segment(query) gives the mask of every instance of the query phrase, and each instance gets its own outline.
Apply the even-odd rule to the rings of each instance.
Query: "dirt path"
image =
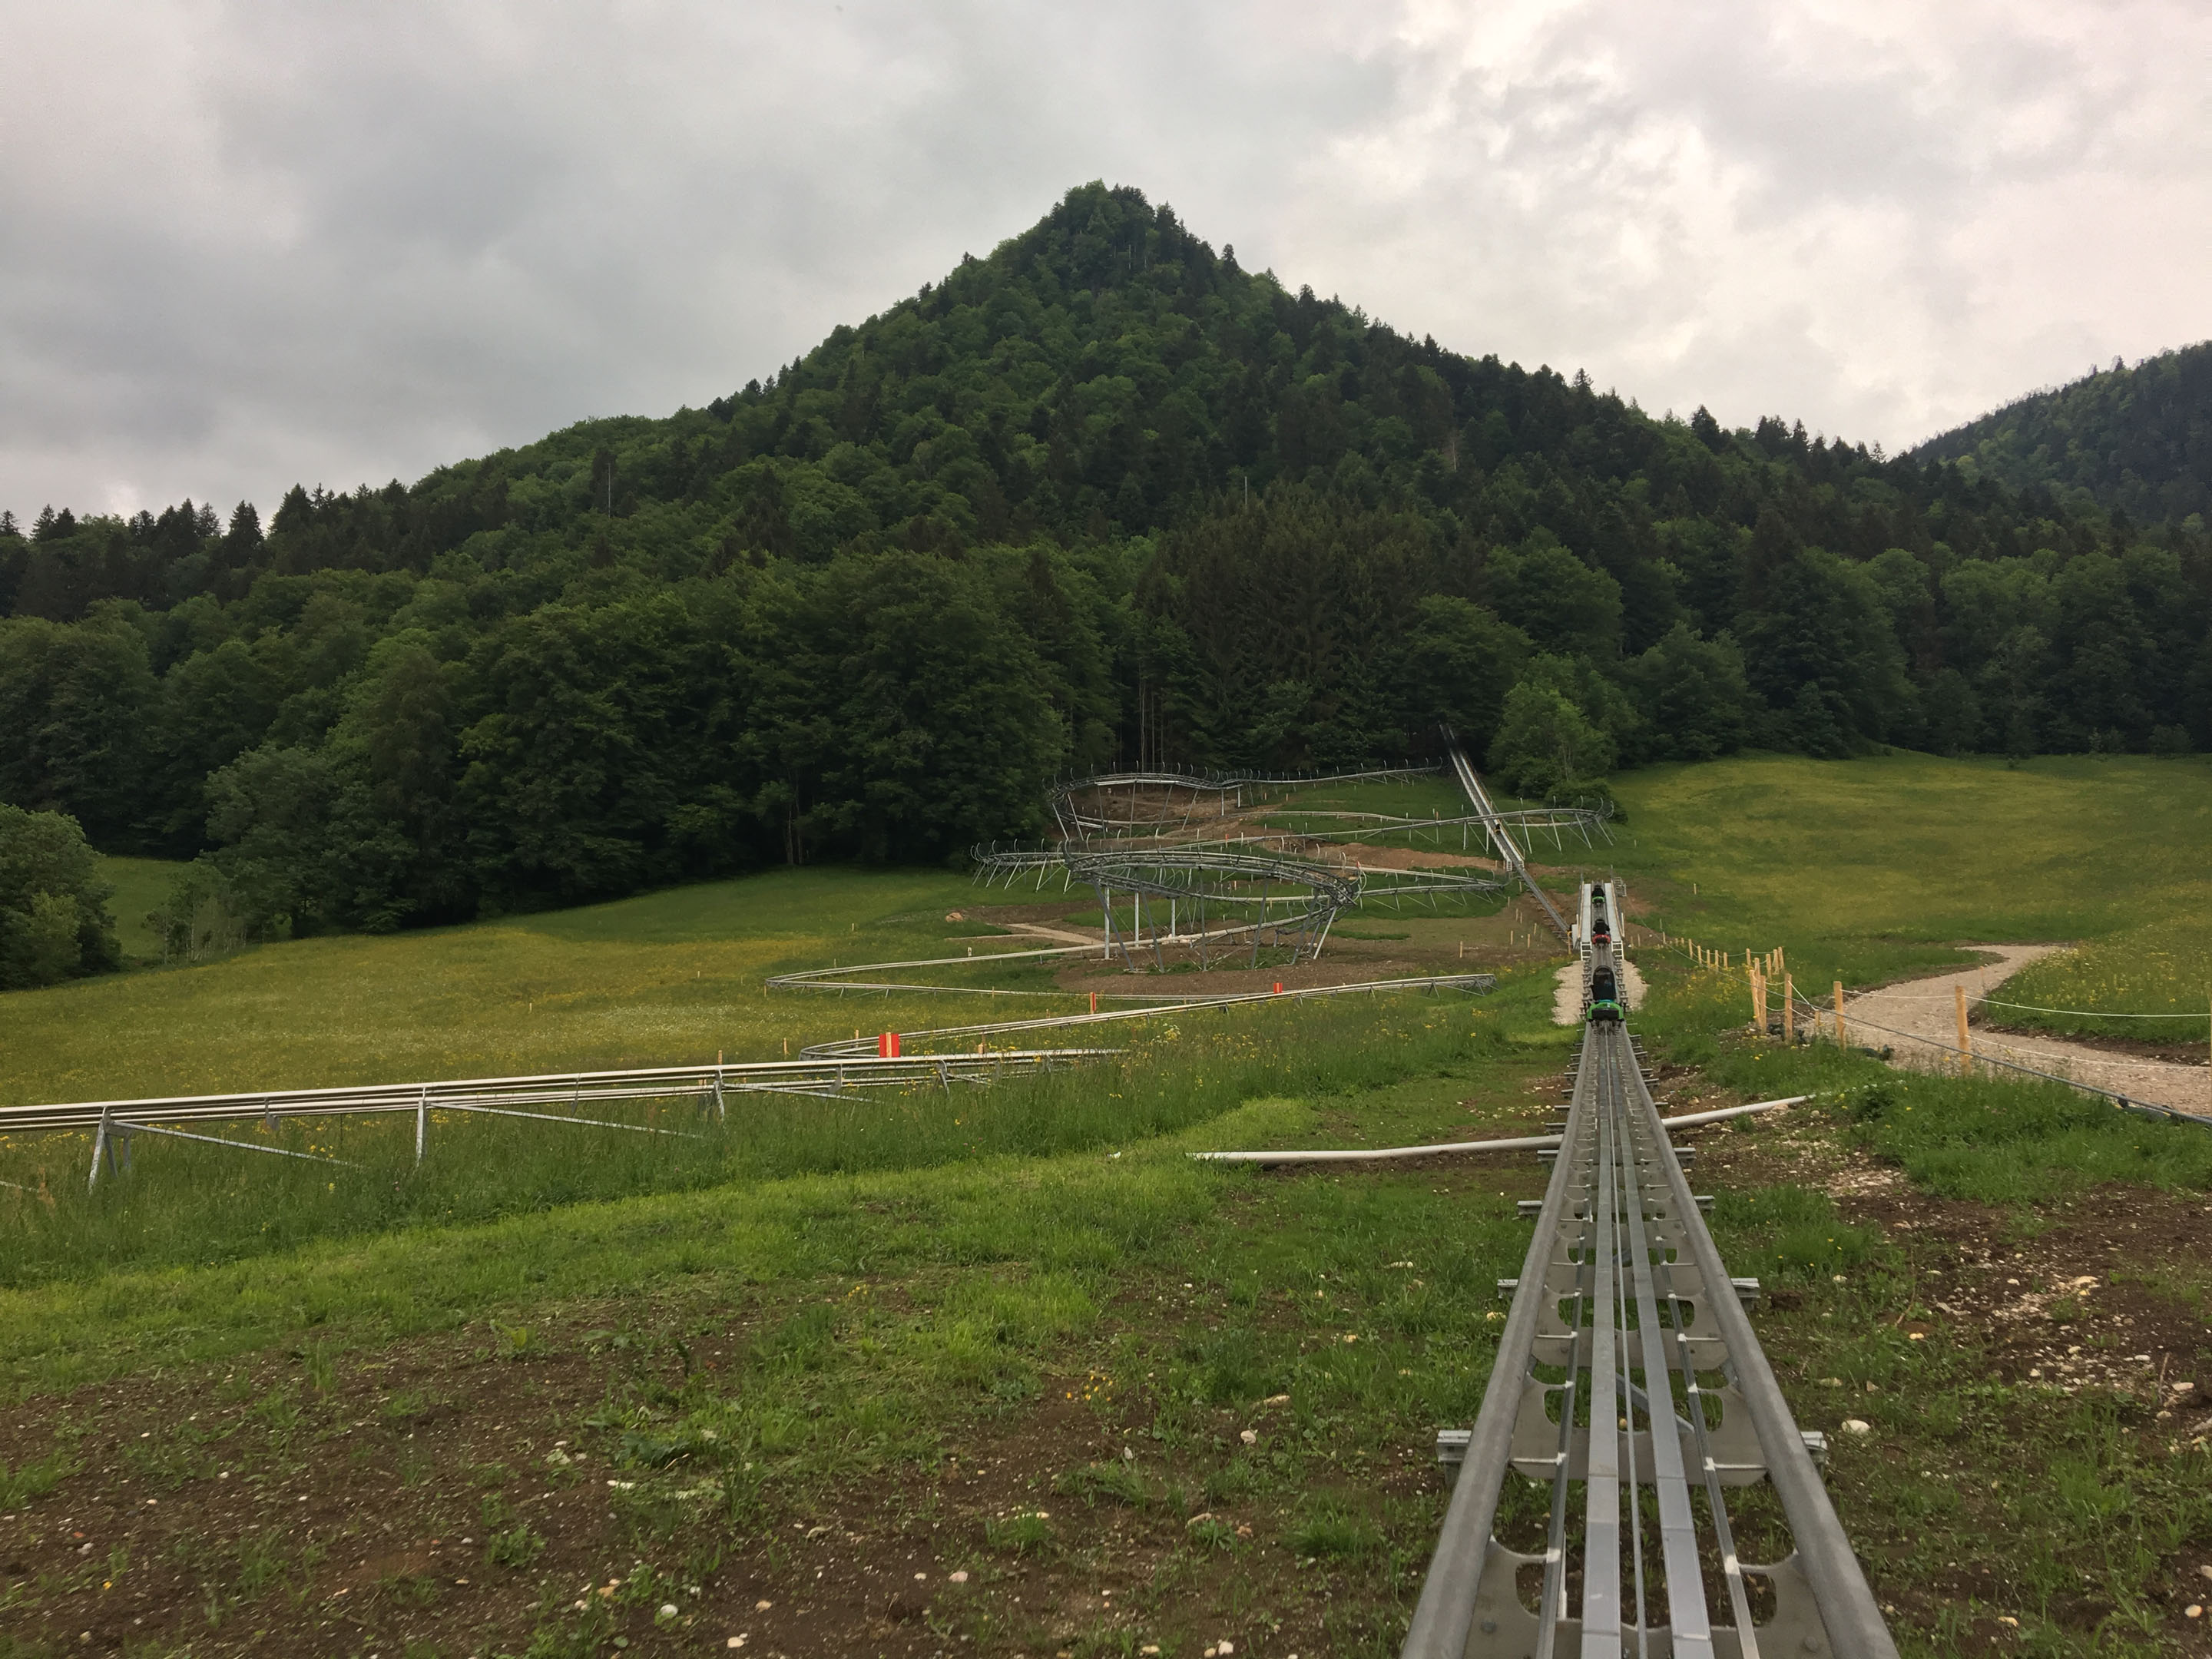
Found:
[[[2063,947],[2041,945],[1970,945],[1993,958],[1983,966],[1903,982],[1845,1000],[1846,1036],[1858,1043],[1893,1048],[1897,1063],[1921,1070],[1956,1066],[1956,988],[1964,987],[1970,1001],[1993,992],[2020,969]],[[1975,1053],[2061,1075],[2144,1102],[2199,1114],[2212,1112],[2212,1073],[2204,1066],[2131,1058],[2062,1039],[1995,1033],[1976,1027],[1970,1035]],[[1833,1036],[1832,1013],[1819,1019],[1823,1033]]]

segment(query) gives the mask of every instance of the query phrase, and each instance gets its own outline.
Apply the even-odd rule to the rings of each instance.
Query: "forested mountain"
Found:
[[[1524,792],[1584,793],[1612,764],[1715,755],[1748,743],[1837,756],[1878,742],[1986,751],[2212,747],[2212,561],[2201,526],[2111,517],[2085,499],[1819,437],[1778,417],[1728,432],[1705,414],[1656,419],[1583,378],[1461,356],[1238,264],[1132,189],[1079,188],[1035,228],[705,410],[585,422],[533,444],[350,495],[294,488],[269,518],[190,503],[128,521],[50,513],[0,544],[0,799],[74,812],[102,847],[197,853],[255,927],[391,926],[602,895],[769,860],[953,855],[974,839],[1033,831],[1051,775],[1118,762],[1282,768],[1420,751],[1448,719]]]
[[[1919,446],[1912,453],[1925,463],[1970,459],[1976,473],[2022,491],[2044,490],[2120,511],[2139,524],[2212,514],[2212,341],[2124,366],[2119,363],[2056,390],[2034,393]]]

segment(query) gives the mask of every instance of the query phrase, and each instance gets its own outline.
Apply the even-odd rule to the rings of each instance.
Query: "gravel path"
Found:
[[[1992,958],[1984,965],[1889,986],[1845,1000],[1846,1036],[1863,1046],[1889,1046],[1895,1051],[1895,1063],[1923,1070],[1954,1068],[1958,1065],[1955,988],[1963,986],[1970,1000],[1995,992],[2009,977],[2060,945],[1968,945]],[[2062,1039],[1993,1033],[1977,1027],[1971,1033],[1974,1052],[2064,1076],[2141,1101],[2199,1114],[2212,1112],[2212,1069],[2117,1054]],[[1833,1013],[1823,1013],[1819,1023],[1823,1034],[1833,1037]]]

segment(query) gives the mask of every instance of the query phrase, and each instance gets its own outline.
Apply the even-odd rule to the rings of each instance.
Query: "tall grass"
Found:
[[[702,884],[609,904],[398,935],[326,937],[262,945],[206,966],[133,972],[0,996],[0,1104],[694,1062],[715,1056],[763,1060],[827,1037],[945,1023],[945,1001],[773,995],[763,988],[769,974],[827,964],[961,954],[950,937],[981,930],[945,919],[983,897],[970,882],[946,872],[803,869]]]
[[[2000,994],[2006,1002],[2039,1005],[2040,1008],[1993,1007],[1986,1011],[1992,1022],[2060,1032],[2204,1046],[2212,1024],[2212,942],[2200,904],[2169,910],[2142,926],[2033,963],[2007,982]],[[2100,1016],[2149,1015],[2159,1018],[2103,1018]]]
[[[187,867],[182,861],[104,856],[100,860],[99,876],[113,889],[108,907],[116,924],[118,943],[126,959],[159,962],[162,954],[162,941],[147,921],[148,914],[167,900],[172,882]]]
[[[1877,1155],[1902,1167],[1917,1185],[1943,1195],[1992,1203],[2026,1203],[2070,1194],[2107,1182],[2124,1182],[2176,1192],[2198,1193],[2212,1188],[2212,1130],[2136,1116],[2060,1085],[1972,1079],[1927,1079],[1893,1075],[1854,1086],[1842,1098],[1861,1141]]]
[[[1839,762],[1753,755],[1704,765],[1656,767],[1623,775],[1616,790],[1630,814],[1607,859],[1627,879],[1642,919],[1722,950],[1787,945],[1801,988],[1877,981],[1960,962],[1959,943],[2106,939],[2166,916],[2203,916],[2212,899],[2212,871],[2202,852],[2212,841],[2212,766],[2199,759],[2043,757],[2021,764],[1899,753]]]
[[[684,1105],[629,1111],[631,1120],[680,1133],[666,1135],[434,1112],[428,1158],[414,1164],[412,1116],[294,1121],[228,1132],[265,1145],[316,1151],[358,1167],[343,1167],[141,1137],[131,1170],[85,1190],[90,1137],[81,1133],[27,1137],[0,1147],[0,1177],[38,1190],[0,1194],[0,1286],[16,1288],[131,1267],[219,1264],[284,1250],[317,1238],[493,1218],[574,1203],[794,1176],[933,1167],[999,1155],[1042,1157],[1130,1144],[1215,1117],[1255,1097],[1371,1089],[1497,1046],[1461,995],[1259,1005],[1165,1017],[1131,1027],[1123,1054],[1098,1065],[997,1084],[857,1093],[848,1099],[732,1094],[725,1122]]]

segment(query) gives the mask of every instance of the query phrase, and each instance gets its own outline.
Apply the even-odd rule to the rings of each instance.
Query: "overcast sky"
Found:
[[[0,507],[125,511],[182,498],[272,502],[295,480],[344,489],[521,441],[588,416],[663,413],[737,387],[1036,221],[1070,185],[1095,178],[1136,185],[1238,257],[1460,350],[1587,371],[1655,411],[1707,404],[1729,425],[1771,411],[1894,450],[2039,386],[2212,335],[2212,5],[2004,3],[732,3],[252,4],[0,1]]]

